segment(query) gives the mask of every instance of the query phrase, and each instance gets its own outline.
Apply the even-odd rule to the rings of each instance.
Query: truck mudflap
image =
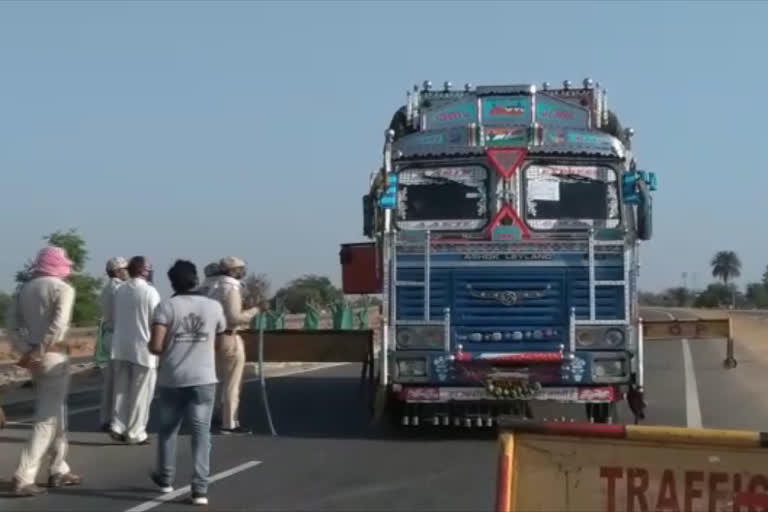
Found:
[[[768,434],[759,432],[672,427],[570,423],[546,423],[501,419],[496,504],[497,512],[573,511],[638,512],[660,511],[697,512],[742,512],[768,509],[768,469],[767,460]]]

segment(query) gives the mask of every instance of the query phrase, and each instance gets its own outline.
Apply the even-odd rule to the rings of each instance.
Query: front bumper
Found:
[[[622,399],[623,394],[620,388],[615,386],[563,387],[544,387],[527,397],[515,399],[508,397],[498,397],[484,388],[477,387],[405,386],[394,384],[393,389],[400,401],[407,403],[439,403],[462,402],[483,402],[492,403],[507,402],[515,400],[536,401],[549,401],[563,403],[612,403]]]

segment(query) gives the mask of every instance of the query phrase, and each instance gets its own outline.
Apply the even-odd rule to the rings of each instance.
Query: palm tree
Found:
[[[728,286],[730,280],[740,276],[741,262],[737,254],[733,251],[720,251],[715,254],[710,263],[712,268],[712,275],[722,280],[724,285]],[[735,290],[732,291],[732,307],[735,307]]]

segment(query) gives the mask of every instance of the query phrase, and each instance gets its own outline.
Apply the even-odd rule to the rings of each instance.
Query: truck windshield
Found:
[[[476,166],[421,169],[405,169],[398,174],[398,196],[397,213],[398,225],[405,229],[478,229],[486,223],[488,214],[488,171],[483,167]]]
[[[616,173],[613,169],[603,166],[553,166],[531,165],[525,169],[525,205],[526,219],[531,228],[539,230],[584,229],[592,227],[615,228],[620,224],[620,214]]]

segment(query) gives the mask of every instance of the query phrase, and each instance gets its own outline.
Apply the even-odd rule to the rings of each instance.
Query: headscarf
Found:
[[[44,247],[38,254],[34,266],[34,272],[39,275],[54,277],[64,279],[69,276],[71,272],[72,262],[68,257],[66,252],[63,248],[52,246]]]

